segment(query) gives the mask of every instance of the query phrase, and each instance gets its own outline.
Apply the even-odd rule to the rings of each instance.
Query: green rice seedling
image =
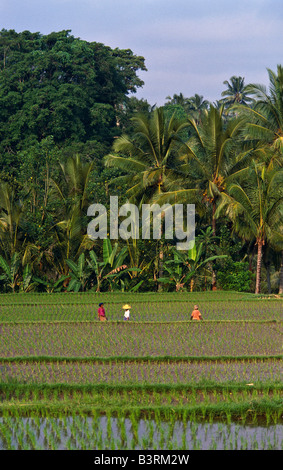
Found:
[[[216,450],[217,448],[217,443],[213,434],[212,437],[210,445],[210,450]]]
[[[187,448],[186,430],[186,428],[183,424],[182,422],[181,440],[180,449],[181,450],[186,450]]]
[[[130,450],[135,450],[136,446],[136,443],[134,437],[133,437],[130,442],[129,447],[128,445],[129,449]]]
[[[118,421],[120,433],[120,437],[122,446],[124,447],[127,441],[127,432],[125,424],[125,417],[120,415],[118,418]]]
[[[227,410],[226,409],[225,416],[226,414],[226,419],[228,424],[231,424],[231,412]]]
[[[112,431],[111,414],[109,413],[106,414],[107,420],[107,438],[110,439],[112,432]]]
[[[136,444],[138,441],[138,422],[136,418],[136,414],[132,411],[131,410],[130,417],[131,425],[131,429],[133,436],[133,438]]]
[[[149,446],[152,446],[153,444],[154,438],[154,434],[155,430],[153,421],[152,420],[148,420],[147,423],[148,436]]]
[[[21,431],[17,433],[17,449],[20,450],[25,450],[25,449],[27,446],[25,442],[24,432],[22,429]]]
[[[66,449],[69,450],[73,450],[72,438],[70,437],[69,437],[66,442]]]
[[[140,445],[142,449],[149,449],[151,445],[151,443],[148,435],[144,435],[146,436],[142,436],[141,441],[141,445]]]

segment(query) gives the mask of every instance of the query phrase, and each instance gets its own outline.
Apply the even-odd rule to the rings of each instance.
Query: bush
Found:
[[[218,281],[224,290],[232,290],[240,292],[247,292],[251,290],[251,282],[254,275],[249,270],[248,263],[244,262],[235,262],[231,260],[227,260],[224,265],[222,271],[218,271],[217,276]]]

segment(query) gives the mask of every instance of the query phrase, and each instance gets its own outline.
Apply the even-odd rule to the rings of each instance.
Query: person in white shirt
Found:
[[[123,306],[124,312],[124,320],[127,321],[129,320],[130,316],[130,310],[131,306],[126,304],[126,305]]]
[[[129,320],[130,315],[130,311],[128,308],[126,311],[125,309],[124,316],[124,320]]]

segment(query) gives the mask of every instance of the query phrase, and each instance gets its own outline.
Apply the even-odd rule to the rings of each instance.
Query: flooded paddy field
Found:
[[[283,342],[283,300],[279,298],[260,298],[245,294],[209,293],[155,295],[149,294],[136,294],[126,298],[125,294],[107,294],[104,299],[108,320],[106,324],[98,322],[96,312],[101,295],[3,295],[0,314],[0,449],[118,449],[278,450],[282,450],[283,404],[282,362]],[[190,312],[197,301],[205,321],[190,322]],[[122,306],[125,301],[132,304],[131,320],[123,323]]]

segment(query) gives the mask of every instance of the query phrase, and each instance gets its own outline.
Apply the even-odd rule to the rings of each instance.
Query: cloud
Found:
[[[181,92],[186,96],[196,93],[203,94],[205,98],[215,102],[219,98],[224,88],[223,81],[229,79],[233,75],[238,75],[244,77],[246,83],[254,82],[266,84],[268,80],[266,69],[268,67],[275,69],[278,63],[282,63],[282,40],[283,22],[281,18],[273,17],[269,22],[248,12],[242,12],[232,17],[221,15],[195,19],[187,18],[172,20],[160,21],[148,37],[149,25],[147,31],[137,28],[136,33],[136,44],[138,44],[139,34],[143,34],[151,39],[143,41],[144,53],[149,72],[145,79],[144,93],[162,104],[166,96],[175,93]]]
[[[1,25],[8,29],[38,31],[43,34],[64,29],[70,29],[73,35],[88,41],[101,42],[111,47],[128,48],[135,54],[144,56],[148,72],[139,74],[145,83],[143,89],[138,91],[137,96],[146,98],[152,103],[163,104],[167,95],[182,92],[186,97],[198,93],[212,101],[220,98],[224,80],[228,80],[233,75],[245,76],[245,82],[267,83],[268,79],[266,67],[275,69],[278,63],[282,63],[283,0],[238,0],[237,2],[226,0],[128,0],[29,0],[25,2],[17,0],[1,0]]]
[[[274,19],[268,23],[262,18],[256,18],[251,14],[237,16],[229,19],[225,15],[217,17],[213,16],[203,19],[193,19],[187,18],[175,20],[167,19],[163,21],[157,21],[152,29],[151,24],[146,26],[145,25],[133,26],[129,25],[125,32],[122,31],[117,35],[130,37],[139,41],[142,37],[146,44],[147,39],[155,44],[168,43],[172,42],[176,44],[187,42],[202,44],[207,44],[207,40],[216,43],[226,41],[230,42],[245,41],[251,38],[261,41],[268,37],[276,31],[279,33],[283,25],[282,19]]]

